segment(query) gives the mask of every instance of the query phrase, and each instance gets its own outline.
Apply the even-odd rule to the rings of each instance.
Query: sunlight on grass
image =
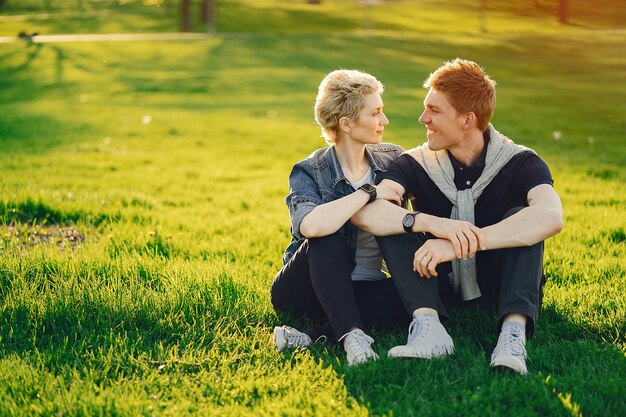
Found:
[[[580,409],[580,405],[572,401],[572,397],[571,393],[564,394],[558,391],[556,387],[552,387],[551,390],[557,397],[561,402],[563,406],[569,413],[573,417],[582,417],[582,413]],[[549,376],[544,381],[547,387],[551,387],[551,376]]]
[[[558,25],[553,0],[522,3],[490,0],[483,32],[477,3],[469,0],[389,1],[371,6],[371,28],[364,26],[364,7],[353,1],[324,1],[318,7],[294,0],[218,1],[218,35],[201,41],[1,44],[0,67],[3,111],[0,117],[0,409],[10,415],[124,415],[317,416],[506,415],[515,409],[518,416],[624,415],[626,368],[626,186],[623,105],[626,100],[626,38],[619,8],[607,14],[611,1],[601,0],[584,15],[582,0],[572,0],[572,25]],[[424,129],[417,121],[425,92],[420,86],[430,71],[457,55],[476,60],[497,80],[499,97],[494,123],[501,132],[534,149],[549,162],[566,214],[564,231],[545,243],[545,270],[548,280],[536,335],[529,344],[529,377],[490,373],[487,360],[496,341],[494,312],[472,308],[450,317],[449,328],[458,350],[451,359],[432,361],[396,361],[386,358],[387,349],[405,340],[405,330],[375,335],[380,361],[360,368],[348,367],[341,347],[320,344],[307,351],[277,353],[270,343],[271,328],[280,323],[270,304],[268,290],[290,236],[285,199],[290,166],[324,144],[312,116],[318,81],[333,68],[356,68],[376,74],[385,84],[385,110],[391,122],[384,139],[408,148],[424,142]],[[44,33],[104,33],[178,30],[178,2],[164,1],[159,8],[138,2],[7,1],[0,17],[39,12],[64,13],[82,3],[90,17],[1,21],[0,34],[12,37],[22,29]]]

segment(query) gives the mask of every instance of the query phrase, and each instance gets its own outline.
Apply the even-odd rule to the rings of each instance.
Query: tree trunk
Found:
[[[216,0],[202,0],[200,7],[200,14],[202,23],[207,24],[209,32],[215,32],[216,16]]]
[[[479,3],[479,11],[480,31],[483,33],[487,33],[488,30],[487,25],[487,15],[486,0],[480,0]]]
[[[563,24],[567,24],[569,21],[569,0],[560,0],[559,3],[559,22]]]
[[[191,32],[192,29],[191,20],[190,8],[191,0],[181,0],[180,2],[181,30],[183,32]]]

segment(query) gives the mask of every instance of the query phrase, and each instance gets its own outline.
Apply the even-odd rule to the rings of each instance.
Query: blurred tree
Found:
[[[479,11],[480,31],[485,34],[488,30],[487,25],[487,12],[486,1],[488,0],[480,0],[479,3]]]
[[[567,24],[569,20],[569,0],[560,0],[559,3],[559,22],[565,24]]]
[[[216,31],[216,13],[215,6],[216,0],[202,0],[200,6],[200,10],[201,22],[207,24],[207,31],[211,33]]]
[[[192,28],[191,21],[191,14],[190,12],[191,0],[180,0],[180,5],[181,27],[181,31],[186,32],[191,32]]]

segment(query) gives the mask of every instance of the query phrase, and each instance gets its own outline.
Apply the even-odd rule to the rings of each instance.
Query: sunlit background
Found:
[[[119,415],[322,416],[327,415],[446,416],[509,415],[532,416],[626,416],[626,170],[626,2],[603,0],[414,0],[410,1],[294,0],[0,0],[0,415]],[[348,368],[340,349],[330,345],[279,355],[268,342],[272,327],[280,323],[270,305],[268,290],[290,237],[285,199],[290,166],[325,144],[313,119],[313,104],[321,78],[336,68],[355,68],[372,73],[385,84],[385,111],[390,120],[383,139],[410,148],[425,141],[424,128],[417,122],[424,94],[421,84],[431,71],[455,56],[475,60],[498,82],[498,102],[493,123],[505,135],[536,150],[550,165],[565,211],[565,230],[546,242],[545,273],[549,277],[537,333],[529,344],[529,377],[488,373],[487,358],[495,342],[492,313],[478,309],[453,316],[448,327],[458,346],[454,357],[440,361],[394,361],[386,359],[385,350],[404,340],[405,331],[374,335],[381,361],[359,369]]]

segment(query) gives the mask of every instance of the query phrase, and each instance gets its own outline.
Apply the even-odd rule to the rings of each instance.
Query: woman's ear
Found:
[[[351,124],[350,120],[347,117],[343,116],[345,117],[341,117],[339,121],[339,127],[342,131],[346,133],[350,133],[351,128]]]

